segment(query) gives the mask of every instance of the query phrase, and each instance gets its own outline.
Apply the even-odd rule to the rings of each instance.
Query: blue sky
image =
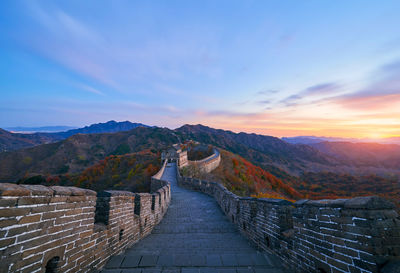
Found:
[[[110,120],[124,120],[174,128],[187,123],[199,123],[220,128],[280,136],[309,135],[372,137],[400,135],[400,27],[400,1],[143,1],[1,1],[0,6],[0,127],[58,125],[80,126]]]

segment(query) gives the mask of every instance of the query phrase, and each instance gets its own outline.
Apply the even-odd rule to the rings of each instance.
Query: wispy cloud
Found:
[[[340,92],[343,86],[341,84],[334,82],[328,82],[326,83],[322,83],[310,86],[303,90],[295,94],[288,96],[279,102],[285,106],[295,106],[299,104],[306,103],[305,99],[309,99],[309,103],[312,98],[315,102],[315,98],[319,98],[319,100],[323,98],[330,97],[334,94],[336,94]]]
[[[315,95],[326,95],[326,94],[330,95],[333,93],[337,93],[340,88],[342,87],[340,84],[332,82],[328,82],[330,83],[324,83],[311,86],[304,90],[300,95],[300,96]]]
[[[29,13],[36,23],[39,29],[34,36],[25,38],[25,45],[41,56],[56,62],[68,69],[83,76],[123,93],[136,92],[132,86],[139,83],[146,84],[150,82],[182,79],[187,75],[200,77],[213,78],[218,77],[222,74],[218,64],[218,49],[214,46],[215,38],[209,29],[195,29],[185,26],[171,30],[163,35],[151,36],[135,30],[139,26],[133,26],[133,29],[122,36],[106,28],[95,28],[89,20],[75,15],[52,5],[43,6],[35,2],[29,4],[30,8]]]
[[[263,96],[268,95],[275,94],[279,93],[279,90],[275,89],[264,89],[262,90],[261,90],[257,92],[256,91],[256,95]]]
[[[396,61],[385,65],[381,67],[371,75],[372,81],[367,85],[359,90],[330,98],[327,101],[341,105],[349,109],[368,111],[372,111],[381,110],[386,111],[400,105],[400,61]]]
[[[287,97],[286,99],[263,110],[253,112],[247,111],[212,111],[197,113],[197,118],[206,121],[210,126],[220,127],[236,131],[244,131],[281,136],[289,135],[322,134],[333,136],[364,137],[369,137],[378,135],[385,136],[400,135],[400,62],[393,62],[379,68],[370,75],[370,83],[351,92],[348,85],[336,82],[327,82],[310,86],[297,93]],[[268,105],[271,100],[257,100],[260,104],[264,103]],[[265,95],[263,91],[260,96]]]
[[[90,86],[83,84],[78,84],[77,86],[82,90],[86,91],[90,93],[97,94],[95,95],[100,95],[104,96],[105,94],[99,90]]]

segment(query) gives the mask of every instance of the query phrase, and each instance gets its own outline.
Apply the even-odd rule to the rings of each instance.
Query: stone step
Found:
[[[242,250],[226,250],[222,251],[217,249],[211,250],[174,250],[176,251],[168,250],[159,250],[155,251],[154,249],[144,249],[139,252],[134,251],[130,252],[126,251],[127,255],[140,255],[144,254],[159,255],[206,255],[217,254],[221,255],[230,254],[254,254],[254,250],[248,250],[250,249]]]
[[[179,268],[173,267],[161,267],[163,268],[157,267],[142,268],[124,269],[105,269],[100,273],[288,273],[283,270],[269,267],[255,266],[257,267],[217,267],[219,268],[213,267],[183,267]]]
[[[225,254],[203,255],[159,255],[141,254],[131,255],[127,252],[126,254],[112,257],[106,265],[106,269],[127,268],[162,267],[160,268],[167,267],[250,267],[254,266],[273,267],[274,265],[272,261],[266,255],[260,254]]]

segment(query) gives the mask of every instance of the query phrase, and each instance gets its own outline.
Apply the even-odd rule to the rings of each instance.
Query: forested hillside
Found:
[[[96,191],[109,190],[125,190],[135,192],[150,192],[150,178],[160,169],[160,161],[159,154],[148,150],[136,153],[123,155],[113,155],[109,156],[97,163],[85,169],[79,173],[51,175],[41,174],[42,175],[29,176],[19,179],[16,183],[27,184],[40,184],[50,186],[56,185],[69,186],[74,186],[91,189]]]
[[[294,200],[300,199],[303,196],[287,183],[259,167],[254,165],[240,156],[224,150],[220,150],[221,154],[221,162],[219,166],[209,174],[202,173],[197,169],[193,167],[185,167],[182,171],[183,175],[190,176],[210,181],[216,181],[222,183],[229,190],[241,196],[249,196],[275,198]]]

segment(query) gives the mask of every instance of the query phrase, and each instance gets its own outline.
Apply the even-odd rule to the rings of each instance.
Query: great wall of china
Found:
[[[161,220],[166,212],[171,199],[171,185],[166,181],[161,179],[167,164],[166,159],[161,169],[151,180],[151,193],[134,193],[122,191],[105,191],[97,194],[93,191],[71,187],[48,187],[37,185],[18,185],[6,183],[0,184],[0,272],[95,272],[103,267],[111,256],[119,254],[148,235]],[[206,194],[214,198],[228,218],[247,239],[258,249],[278,256],[283,264],[293,272],[311,272],[328,273],[340,272],[381,273],[399,272],[400,246],[400,219],[392,203],[378,197],[362,197],[347,199],[311,201],[303,200],[293,203],[285,200],[271,199],[260,199],[236,196],[218,183],[197,180],[193,178],[181,177],[177,168],[176,180],[181,187]],[[213,169],[220,160],[219,151],[201,164],[211,164],[205,170]]]
[[[6,183],[0,183],[0,231],[1,235],[0,244],[0,272],[91,272],[101,269],[110,257],[120,253],[149,234],[156,225],[160,222],[168,208],[170,200],[170,184],[159,179],[159,173],[152,178],[151,185],[152,193],[135,193],[124,191],[105,191],[97,194],[93,191],[74,187],[62,187],[58,186],[48,187],[37,185],[18,185]],[[160,171],[162,173],[165,163]]]

